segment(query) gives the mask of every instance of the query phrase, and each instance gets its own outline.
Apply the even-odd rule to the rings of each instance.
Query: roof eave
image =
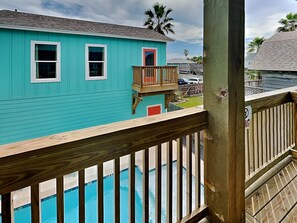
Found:
[[[21,30],[30,31],[44,32],[57,33],[69,34],[76,35],[81,35],[96,36],[105,37],[120,38],[124,39],[143,40],[147,41],[164,42],[173,42],[174,40],[168,37],[167,38],[166,36],[167,40],[161,39],[145,38],[141,37],[136,37],[121,35],[117,35],[102,33],[85,32],[68,30],[53,29],[43,28],[32,27],[20,26],[13,26],[2,24],[0,24],[0,28],[7,29]]]

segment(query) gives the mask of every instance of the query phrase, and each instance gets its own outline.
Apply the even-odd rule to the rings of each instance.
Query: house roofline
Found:
[[[0,24],[0,28],[7,29],[21,30],[30,31],[43,32],[58,33],[76,35],[82,35],[93,36],[104,37],[119,38],[124,39],[141,40],[159,42],[165,42],[165,43],[175,41],[172,39],[164,40],[149,38],[136,37],[116,35],[103,33],[84,32],[78,31],[63,30],[57,29],[51,29],[34,27],[18,26],[12,26],[8,25]]]

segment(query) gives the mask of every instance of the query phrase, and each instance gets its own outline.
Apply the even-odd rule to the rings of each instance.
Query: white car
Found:
[[[192,77],[188,79],[190,82],[190,83],[197,84],[203,84],[203,80],[200,78],[194,77]]]

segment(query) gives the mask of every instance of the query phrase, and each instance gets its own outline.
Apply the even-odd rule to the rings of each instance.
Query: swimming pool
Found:
[[[97,222],[97,182],[95,181],[86,185],[85,192],[85,197],[86,223],[90,223]],[[104,218],[106,223],[113,222],[114,216],[113,212],[114,210],[114,203],[113,199],[114,197],[113,184],[114,178],[113,175],[104,177],[104,208]],[[78,223],[78,187],[65,192],[65,222],[74,223]],[[128,194],[129,177],[128,170],[123,170],[120,175],[120,216],[121,222],[128,222]],[[41,201],[41,217],[43,223],[52,223],[57,222],[56,213],[56,196],[52,196]],[[142,222],[142,174],[136,166],[135,171],[135,218],[136,222]],[[149,174],[149,190],[150,188],[149,199],[150,222],[154,222],[154,217],[155,209],[154,211],[155,185],[155,172],[153,169]],[[15,209],[15,223],[31,223],[31,205],[27,205],[22,207]],[[166,204],[166,164],[162,168],[162,195],[164,195],[162,198],[162,222],[165,222]],[[176,161],[173,164],[173,191],[176,191]],[[173,204],[176,204],[176,193],[173,193]],[[183,196],[185,199],[185,181],[184,179],[183,191]],[[183,168],[183,175],[186,180],[186,170]],[[195,185],[193,176],[193,194],[194,196],[194,187]],[[173,205],[173,213],[175,213],[176,205]],[[193,196],[193,207],[195,200]],[[184,202],[184,209],[185,211],[185,200]],[[1,215],[0,220],[1,222]]]

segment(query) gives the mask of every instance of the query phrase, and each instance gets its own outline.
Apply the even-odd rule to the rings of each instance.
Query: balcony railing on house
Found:
[[[202,196],[204,192],[199,186],[203,181],[203,162],[200,156],[200,132],[208,127],[208,112],[199,108],[193,108],[145,118],[137,119],[74,131],[36,139],[0,146],[0,193],[2,197],[2,222],[12,222],[14,209],[13,199],[14,191],[30,186],[31,198],[27,203],[31,203],[31,214],[32,222],[40,222],[41,210],[40,200],[44,197],[40,190],[41,183],[56,178],[57,214],[58,222],[64,222],[64,209],[65,175],[78,171],[78,180],[79,200],[78,204],[79,214],[79,222],[85,222],[85,188],[87,168],[96,165],[97,174],[94,179],[98,182],[97,193],[97,212],[98,222],[104,222],[104,208],[104,201],[103,180],[105,169],[104,165],[111,162],[114,176],[114,212],[115,222],[120,222],[120,170],[127,167],[129,171],[129,218],[128,222],[135,222],[135,165],[142,169],[142,222],[149,222],[150,213],[149,208],[149,170],[155,169],[154,201],[155,205],[155,222],[161,222],[161,215],[166,215],[166,222],[197,222],[208,215],[208,204],[203,201]],[[297,87],[246,97],[246,106],[251,105],[253,114],[250,128],[245,130],[245,180],[247,205],[246,210],[252,209],[250,205],[255,197],[260,200],[259,195],[253,195],[257,188],[296,157],[295,147],[296,119]],[[261,219],[269,219],[269,213],[265,212],[265,208],[273,198],[273,197],[267,196],[261,200],[260,205],[252,214],[247,214],[247,220],[263,222]],[[161,170],[162,165],[166,165],[166,193],[161,192],[163,175]],[[291,202],[287,210],[273,219],[284,219],[289,211],[293,209],[297,201]],[[173,173],[173,160],[177,163],[177,172]],[[162,201],[166,200],[166,210],[162,212]],[[177,174],[176,186],[173,180],[173,174]],[[186,169],[186,177],[181,173]],[[276,205],[274,211],[282,207]],[[206,148],[203,153],[207,156]],[[183,193],[184,186],[187,193]]]
[[[179,89],[178,88],[178,74],[177,67],[175,66],[133,66],[133,82],[132,89],[141,94],[145,94],[161,92],[168,92]]]

